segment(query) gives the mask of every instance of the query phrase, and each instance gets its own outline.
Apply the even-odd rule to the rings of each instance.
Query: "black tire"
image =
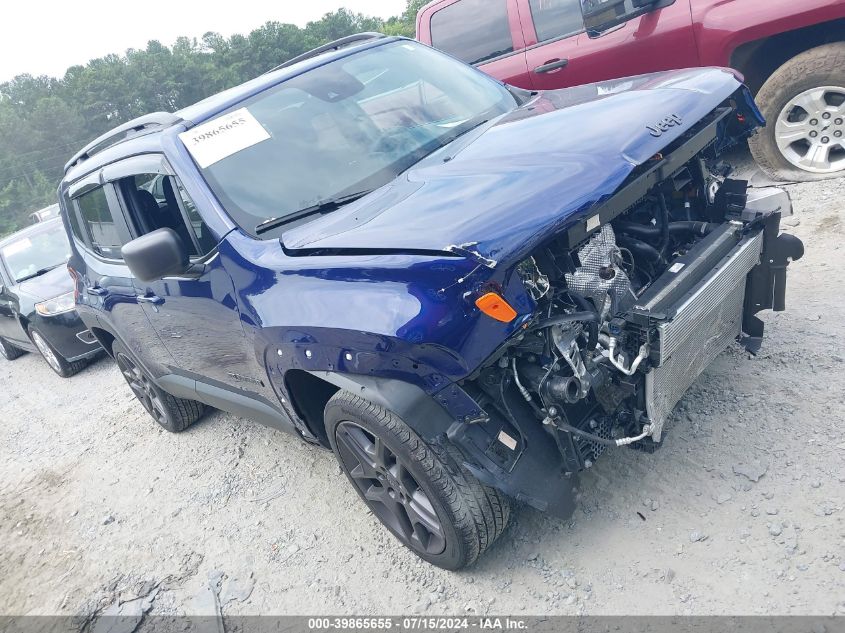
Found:
[[[0,338],[0,355],[7,360],[10,361],[17,359],[26,352],[8,343],[4,339]]]
[[[826,173],[817,173],[801,168],[787,159],[779,147],[777,131],[778,120],[796,98],[808,91],[824,87],[837,87],[845,89],[845,43],[833,43],[814,48],[796,56],[781,66],[765,83],[756,96],[756,100],[768,124],[749,140],[751,152],[758,164],[768,175],[777,180],[792,181],[810,181],[842,176],[845,169],[840,169]],[[823,121],[810,114],[801,114],[806,110],[789,108],[794,115],[793,121],[817,121],[816,125],[806,133],[815,132],[814,139],[797,139],[793,146],[799,155],[809,141],[818,142],[827,139],[826,146],[835,148],[829,158],[833,164],[832,156],[845,156],[845,122],[833,112],[830,120]],[[831,91],[827,99],[838,102],[839,91]]]
[[[169,432],[176,433],[183,431],[195,422],[203,415],[206,406],[193,400],[178,398],[167,393],[159,387],[123,345],[116,340],[112,347],[113,356],[124,378],[136,397],[153,419]]]
[[[472,564],[501,535],[507,524],[510,512],[509,500],[499,492],[482,484],[462,466],[460,453],[450,444],[432,445],[425,442],[396,414],[349,392],[339,390],[325,406],[325,421],[328,438],[342,469],[358,493],[373,513],[403,544],[429,563],[448,570],[457,570]],[[372,462],[362,465],[372,453]],[[371,453],[364,447],[371,441]]]
[[[34,328],[29,328],[29,335],[42,357],[50,368],[57,374],[63,378],[68,378],[80,372],[88,364],[86,360],[71,362],[67,361],[38,330]]]

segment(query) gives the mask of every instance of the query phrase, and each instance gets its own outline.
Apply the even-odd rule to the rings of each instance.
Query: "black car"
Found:
[[[0,354],[8,360],[14,360],[27,351],[40,352],[51,368],[62,377],[69,377],[79,372],[89,360],[100,353],[101,347],[79,318],[75,310],[74,285],[66,266],[70,251],[66,233],[59,217],[30,227],[0,240]]]

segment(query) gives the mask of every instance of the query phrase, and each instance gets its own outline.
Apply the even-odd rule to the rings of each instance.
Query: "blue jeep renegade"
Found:
[[[724,68],[674,71],[537,94],[516,89],[414,41],[363,33],[317,49],[256,79],[177,112],[151,114],[129,122],[90,143],[70,160],[58,194],[74,250],[70,263],[80,316],[117,364],[142,405],[166,430],[182,431],[210,406],[255,419],[331,449],[366,505],[401,542],[432,564],[453,570],[471,563],[505,530],[511,498],[559,516],[571,514],[579,477],[609,447],[658,448],[673,407],[708,364],[734,340],[759,348],[764,326],[757,312],[784,307],[786,266],[804,253],[799,240],[779,233],[780,216],[792,213],[789,197],[779,189],[754,189],[734,178],[719,154],[764,124],[744,85]]]

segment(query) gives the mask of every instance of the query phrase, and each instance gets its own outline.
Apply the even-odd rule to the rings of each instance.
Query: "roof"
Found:
[[[406,38],[381,36],[377,34],[362,34],[360,38],[344,38],[331,44],[348,47],[327,50],[325,46],[297,58],[249,81],[218,93],[174,113],[155,113],[141,117],[117,127],[88,144],[66,164],[63,182],[71,182],[126,156],[162,151],[162,138],[164,134],[176,134],[204,122],[237,104],[259,93],[299,75],[356,52]],[[120,139],[108,146],[109,138],[113,140],[116,134]],[[99,151],[93,151],[101,145],[105,148]]]

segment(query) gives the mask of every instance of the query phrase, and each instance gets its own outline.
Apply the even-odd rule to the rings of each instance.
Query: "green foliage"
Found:
[[[65,163],[73,153],[91,139],[129,119],[154,111],[173,111],[252,78],[292,58],[326,42],[361,31],[379,31],[387,34],[414,37],[417,11],[429,0],[408,0],[405,13],[385,21],[340,9],[300,28],[291,24],[268,22],[246,35],[236,35],[226,38],[216,33],[206,33],[199,40],[180,36],[170,48],[152,39],[143,50],[128,49],[124,54],[113,54],[68,69],[62,79],[22,75],[0,85],[0,236],[28,224],[28,214],[55,202],[56,190]]]

